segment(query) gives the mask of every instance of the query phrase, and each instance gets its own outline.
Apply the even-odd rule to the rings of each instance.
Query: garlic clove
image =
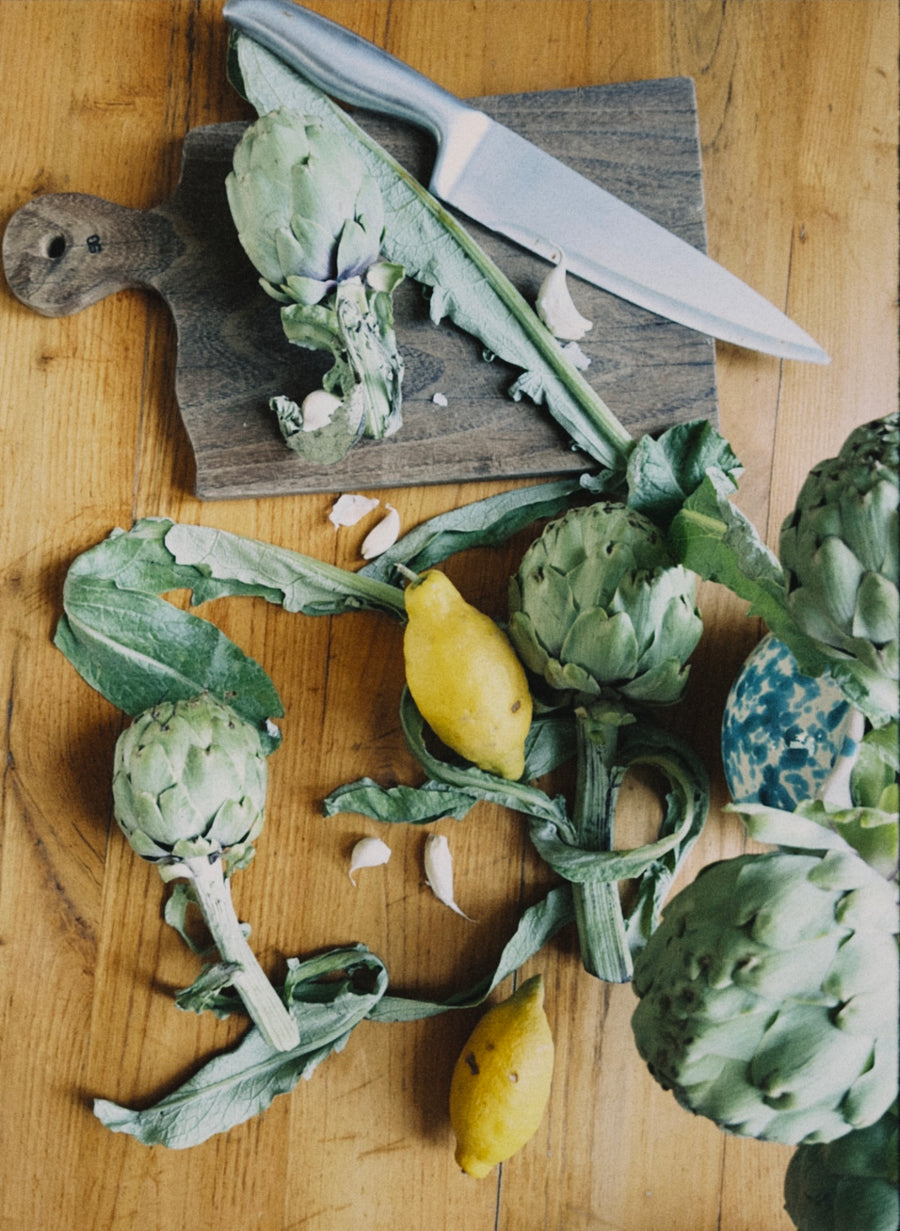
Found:
[[[306,432],[312,432],[328,425],[331,421],[334,413],[341,404],[341,399],[323,389],[317,389],[306,396],[301,405],[302,430]]]
[[[456,903],[454,898],[452,860],[448,841],[445,836],[433,834],[427,837],[425,845],[424,860],[426,882],[439,901],[467,920],[472,920]]]
[[[378,506],[378,498],[371,498],[359,494],[345,493],[336,500],[329,515],[329,519],[336,528],[354,526],[368,513]]]
[[[361,549],[362,557],[368,560],[376,557],[381,554],[394,544],[399,536],[400,528],[399,512],[391,505],[386,503],[387,514],[369,533],[364,540]]]
[[[577,341],[593,327],[593,323],[582,316],[576,308],[569,292],[566,280],[566,262],[564,253],[560,252],[559,260],[552,270],[547,274],[540,286],[536,301],[536,310],[540,318],[554,336],[562,340]]]
[[[391,850],[385,842],[378,838],[372,837],[366,837],[359,840],[354,846],[351,853],[349,872],[349,878],[355,887],[354,873],[362,869],[376,867],[387,863],[391,855]]]

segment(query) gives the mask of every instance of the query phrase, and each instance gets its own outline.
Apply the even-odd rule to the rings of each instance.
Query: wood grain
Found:
[[[632,992],[581,976],[573,939],[564,934],[525,969],[544,971],[558,1060],[549,1114],[532,1144],[491,1179],[473,1185],[453,1167],[445,1088],[473,1014],[393,1027],[364,1022],[344,1051],[259,1119],[184,1154],[148,1149],[102,1128],[89,1111],[92,1096],[147,1102],[240,1032],[239,1026],[175,1012],[169,991],[192,980],[197,965],[160,918],[164,890],[155,871],[134,858],[110,821],[109,772],[121,716],[84,684],[51,644],[65,572],[75,555],[136,516],[162,514],[249,534],[353,566],[365,527],[334,533],[326,494],[203,503],[194,495],[192,451],[174,399],[175,327],[164,302],[130,290],[75,316],[49,320],[26,309],[4,287],[0,293],[0,436],[4,458],[0,531],[0,711],[3,715],[0,890],[1,1231],[342,1231],[415,1226],[480,1231],[791,1231],[781,1200],[787,1149],[728,1137],[680,1110],[642,1068],[629,1041]],[[373,39],[464,97],[688,76],[695,80],[710,253],[796,317],[833,356],[826,370],[716,347],[720,424],[746,466],[739,503],[771,541],[808,467],[834,452],[852,427],[897,405],[897,6],[890,0],[320,0],[312,6]],[[392,862],[350,886],[346,852],[367,823],[321,819],[318,800],[336,784],[364,774],[409,782],[415,773],[397,726],[399,629],[375,617],[305,620],[247,599],[215,603],[206,614],[266,665],[286,702],[285,741],[273,762],[269,817],[254,864],[235,880],[235,897],[265,968],[280,976],[286,956],[360,938],[383,956],[398,987],[441,995],[486,971],[520,910],[552,883],[511,814],[484,807],[462,824],[441,823],[454,851],[458,896],[477,923],[447,913],[422,885],[421,832],[391,831]],[[4,153],[0,226],[39,192],[87,192],[144,211],[175,192],[185,134],[192,128],[251,118],[224,80],[225,36],[217,0],[6,0],[0,4],[0,123]],[[724,812],[716,730],[726,687],[760,631],[726,593],[705,586],[700,593],[707,631],[696,657],[689,701],[674,715],[714,772],[716,809],[686,871],[744,848],[740,827]],[[501,615],[506,577],[524,544],[454,560],[451,571],[470,599]],[[379,491],[401,511],[404,526],[512,484],[492,480]],[[639,833],[648,801],[638,786],[626,794],[622,828]]]
[[[277,313],[238,242],[223,187],[243,124],[221,124],[192,129],[185,137],[178,186],[171,199],[144,211],[123,208],[90,194],[54,193],[39,195],[16,212],[3,233],[3,264],[10,287],[27,306],[52,317],[79,312],[122,289],[142,287],[159,293],[173,314],[176,340],[175,395],[195,458],[195,493],[206,499],[446,483],[478,478],[524,478],[577,473],[591,466],[545,410],[526,397],[515,403],[506,392],[520,373],[499,359],[485,363],[482,344],[446,321],[438,328],[431,322],[422,286],[408,279],[393,296],[397,338],[404,364],[402,429],[386,442],[363,441],[336,465],[313,465],[286,448],[268,402],[281,393],[299,401],[319,385],[333,358],[288,345]],[[473,103],[701,249],[705,247],[702,181],[692,80],[680,78],[475,99]],[[590,362],[592,384],[632,434],[656,431],[693,418],[717,419],[713,342],[709,339],[583,283],[572,286],[581,311],[594,323],[581,348]],[[361,125],[423,183],[429,181],[434,145],[408,126],[360,114]],[[533,303],[548,266],[509,242],[469,222],[468,229],[528,301]]]

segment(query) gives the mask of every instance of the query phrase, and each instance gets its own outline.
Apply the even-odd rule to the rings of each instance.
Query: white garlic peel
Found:
[[[351,853],[349,873],[349,878],[355,887],[354,873],[362,869],[380,866],[387,863],[391,855],[391,850],[385,842],[378,838],[372,837],[367,837],[359,840],[354,846]]]
[[[364,559],[371,559],[380,555],[396,542],[400,531],[400,525],[399,512],[391,505],[386,503],[387,514],[369,533],[364,540],[361,549],[361,553]]]
[[[579,313],[571,297],[566,280],[566,265],[565,254],[561,252],[559,261],[543,280],[538,292],[536,302],[536,310],[540,318],[555,337],[563,340],[576,341],[580,339],[592,328],[593,324]]]
[[[568,361],[578,370],[585,370],[591,365],[591,360],[589,356],[585,355],[576,341],[568,341],[561,348]]]
[[[472,920],[454,901],[452,859],[447,838],[442,835],[431,834],[426,838],[424,860],[426,882],[438,900],[464,918]]]
[[[329,519],[336,528],[354,526],[368,513],[378,506],[378,498],[371,498],[359,494],[345,493],[336,500],[329,515]]]
[[[317,389],[306,396],[301,405],[302,431],[309,432],[318,430],[330,423],[334,413],[341,404],[341,399],[323,389]]]

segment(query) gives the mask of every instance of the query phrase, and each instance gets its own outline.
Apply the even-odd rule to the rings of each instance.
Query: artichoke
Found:
[[[336,139],[320,121],[282,108],[262,116],[250,126],[235,149],[232,169],[225,181],[228,201],[241,243],[273,297],[284,303],[317,304],[343,281],[364,277],[379,258],[384,227],[384,211],[379,185],[364,169],[354,153]]]
[[[401,426],[400,394],[403,366],[395,338],[391,294],[403,276],[401,267],[380,259],[385,217],[380,188],[358,157],[317,119],[282,108],[261,116],[243,135],[234,152],[232,169],[224,186],[240,242],[259,274],[262,287],[282,305],[282,324],[289,342],[309,349],[331,351],[335,363],[322,382],[327,393],[339,393],[342,406],[325,426],[305,421],[300,407],[284,394],[270,401],[288,445],[315,461],[338,461],[360,434],[382,439]]]
[[[791,1158],[785,1178],[785,1209],[799,1231],[896,1231],[900,1221],[900,1202],[898,1198],[898,1121],[896,1101],[874,1125],[856,1130],[833,1142],[800,1146]]]
[[[257,730],[221,701],[207,692],[197,697],[162,703],[140,714],[118,739],[114,755],[113,798],[115,819],[137,855],[157,864],[164,881],[186,876],[221,958],[221,984],[232,983],[267,1042],[280,1051],[297,1046],[298,1028],[252,954],[233,909],[227,877],[251,861],[254,842],[263,825],[267,778],[266,759]]]
[[[894,886],[853,853],[804,854],[775,851],[736,857],[706,866],[665,908],[660,925],[636,960],[633,985],[640,1000],[631,1019],[635,1041],[654,1078],[688,1109],[709,1118],[731,1133],[790,1144],[826,1142],[877,1122],[897,1094],[897,906]]]
[[[687,661],[701,635],[702,622],[694,604],[695,577],[670,559],[661,533],[644,515],[621,504],[600,502],[570,510],[549,524],[526,551],[516,574],[509,580],[509,638],[528,671],[551,690],[545,703],[571,706],[575,719],[577,769],[571,833],[567,842],[585,852],[612,851],[616,802],[625,772],[619,752],[619,728],[637,720],[629,707],[634,703],[669,704],[679,700],[687,680]],[[612,982],[628,981],[632,972],[632,954],[616,882],[602,877],[598,875],[572,885],[583,967],[591,974]],[[645,759],[669,772],[656,756]],[[692,788],[680,798],[694,799]]]
[[[548,525],[526,552],[509,586],[509,636],[526,666],[553,688],[589,699],[602,697],[623,701],[669,704],[680,699],[688,674],[686,663],[701,636],[702,622],[694,604],[695,576],[672,562],[661,534],[645,516],[622,505],[602,502],[571,510]]]
[[[192,699],[161,703],[141,714],[122,734],[116,744],[113,777],[113,799],[116,819],[136,854],[159,865],[163,878],[168,880],[181,863],[192,857],[224,858],[229,873],[248,864],[254,853],[253,844],[263,825],[267,784],[267,762],[257,730],[208,692]]]
[[[887,696],[888,713],[897,714],[898,672],[898,630],[900,626],[900,598],[898,592],[898,446],[900,435],[897,412],[859,427],[850,434],[837,456],[814,466],[804,482],[794,508],[781,527],[779,553],[785,576],[786,604],[797,625],[838,660],[849,660],[880,694]]]

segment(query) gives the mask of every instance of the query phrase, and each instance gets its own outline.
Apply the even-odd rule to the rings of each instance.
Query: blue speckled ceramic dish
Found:
[[[722,726],[722,751],[725,776],[733,800],[792,810],[802,800],[816,797],[842,751],[846,752],[845,742],[853,708],[829,678],[810,678],[800,673],[790,649],[771,635],[767,635],[747,658],[727,697]]]

